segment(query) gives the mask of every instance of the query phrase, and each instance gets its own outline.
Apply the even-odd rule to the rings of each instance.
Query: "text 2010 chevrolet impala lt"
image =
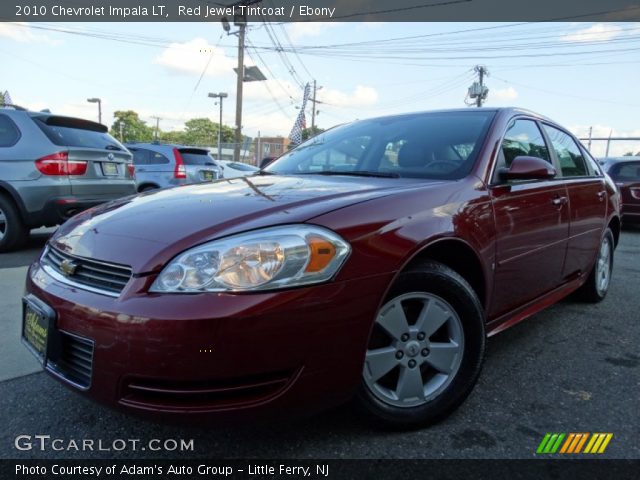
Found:
[[[223,421],[314,411],[352,399],[378,423],[398,427],[424,426],[448,414],[465,399],[479,376],[487,336],[514,324],[579,289],[587,301],[602,301],[609,288],[614,250],[620,232],[619,193],[591,156],[570,133],[544,117],[517,109],[468,109],[400,115],[360,121],[324,132],[280,158],[256,176],[176,188],[128,198],[83,212],[62,225],[28,273],[24,309],[23,338],[50,374],[96,400],[132,411]]]

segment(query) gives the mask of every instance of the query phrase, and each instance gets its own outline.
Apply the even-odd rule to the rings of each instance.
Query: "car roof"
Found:
[[[481,111],[488,112],[501,113],[514,115],[525,115],[530,116],[556,124],[558,123],[545,116],[530,110],[518,107],[508,106],[510,107],[500,107],[460,108],[429,110],[403,113],[380,116],[363,119],[361,120],[374,120],[388,118],[409,116],[436,113],[446,113],[469,112],[469,113]]]
[[[640,161],[640,156],[623,156],[621,157],[604,157],[599,159],[600,162],[605,163],[618,163],[623,162]]]
[[[208,149],[205,147],[192,146],[188,145],[168,143],[154,142],[127,142],[123,144],[128,147],[166,147],[183,149],[196,149],[206,151],[208,152]]]

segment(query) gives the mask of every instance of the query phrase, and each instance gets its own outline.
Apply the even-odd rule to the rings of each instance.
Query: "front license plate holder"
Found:
[[[22,323],[22,341],[27,347],[36,357],[44,367],[47,361],[57,349],[57,337],[55,329],[55,312],[51,308],[38,298],[32,295],[27,295],[23,300]]]

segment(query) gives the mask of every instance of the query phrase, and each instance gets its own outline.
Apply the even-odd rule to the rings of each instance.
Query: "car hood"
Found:
[[[74,217],[58,229],[50,242],[57,248],[74,255],[131,266],[136,274],[158,271],[171,258],[186,249],[210,240],[235,233],[273,225],[302,222],[337,209],[403,190],[426,185],[424,180],[334,176],[286,176],[266,175],[221,180],[216,182],[172,188],[126,198],[88,210]]]

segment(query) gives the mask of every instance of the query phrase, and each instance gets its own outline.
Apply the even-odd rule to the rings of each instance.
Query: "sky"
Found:
[[[553,119],[579,136],[587,136],[590,126],[594,136],[640,136],[640,23],[349,23],[249,24],[245,65],[257,65],[269,80],[244,84],[243,131],[248,136],[288,136],[302,101],[304,83],[316,80],[319,103],[316,124],[323,128],[363,118],[398,113],[445,108],[464,108],[467,89],[476,78],[473,67],[482,64],[489,70],[487,107],[516,106],[530,109]],[[111,125],[115,110],[136,110],[149,125],[155,125],[154,116],[159,116],[162,130],[180,130],[188,118],[206,117],[218,122],[219,106],[206,96],[210,92],[228,92],[223,105],[223,124],[235,125],[237,37],[225,33],[219,23],[14,23],[0,22],[0,89],[9,91],[14,103],[36,110],[47,108],[56,113],[97,120],[97,106],[85,100],[95,96],[103,100],[103,123]],[[640,141],[611,142],[611,156],[640,151]],[[593,142],[591,151],[598,156],[604,155],[605,142]],[[311,124],[310,105],[307,111],[307,125]]]

